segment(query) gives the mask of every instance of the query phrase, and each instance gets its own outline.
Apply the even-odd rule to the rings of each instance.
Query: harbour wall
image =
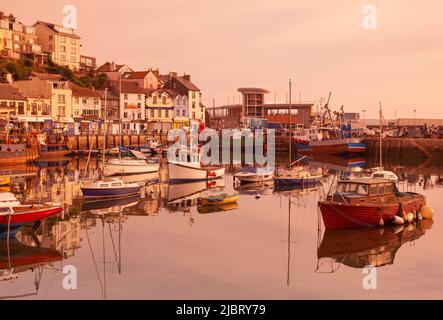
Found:
[[[443,159],[443,139],[419,138],[382,138],[382,152],[383,158],[403,158],[410,157],[432,159],[436,159],[440,158]],[[367,155],[371,158],[379,157],[380,153],[380,138],[366,138],[367,150]]]

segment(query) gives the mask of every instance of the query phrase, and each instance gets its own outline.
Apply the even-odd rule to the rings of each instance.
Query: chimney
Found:
[[[185,73],[183,76],[184,79],[188,81],[191,81],[191,76]]]
[[[172,77],[176,77],[177,76],[177,72],[169,72],[169,77],[171,78]]]
[[[110,71],[115,71],[116,70],[116,66],[114,62],[111,62],[110,65]]]

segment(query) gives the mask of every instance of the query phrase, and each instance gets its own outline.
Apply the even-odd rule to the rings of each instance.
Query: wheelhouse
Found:
[[[387,179],[364,179],[355,179],[343,181],[339,181],[337,185],[336,192],[342,196],[349,198],[360,197],[368,197],[381,196],[392,195],[395,190],[394,186],[395,182]]]

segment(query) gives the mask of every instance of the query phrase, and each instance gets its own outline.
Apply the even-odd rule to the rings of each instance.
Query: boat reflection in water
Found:
[[[238,193],[240,195],[266,195],[271,194],[272,190],[274,186],[274,182],[272,181],[264,181],[262,182],[242,183],[238,183],[235,187],[235,189]]]
[[[330,272],[336,271],[339,266],[334,268],[333,264],[334,262],[354,268],[363,268],[369,265],[377,267],[393,264],[397,252],[403,244],[419,239],[428,230],[432,227],[432,220],[423,220],[416,223],[394,227],[374,228],[367,228],[341,229],[326,230],[320,245],[317,251],[318,262],[317,271],[325,264],[327,258],[332,259]]]
[[[187,183],[175,184],[170,184],[168,187],[166,203],[166,208],[171,211],[179,211],[188,212],[191,207],[198,207],[198,200],[200,197],[208,195],[212,193],[223,191],[225,187],[225,183],[223,179],[216,179],[218,180],[206,181],[200,181]]]
[[[30,293],[19,296],[0,297],[0,299],[17,298],[33,295],[37,295],[44,268],[62,260],[63,258],[62,254],[54,248],[48,248],[44,247],[27,245],[14,238],[10,238],[9,240],[0,240],[0,282],[4,282],[13,281],[18,278],[24,273],[30,271],[35,273],[35,277],[34,281],[35,287],[35,292]]]

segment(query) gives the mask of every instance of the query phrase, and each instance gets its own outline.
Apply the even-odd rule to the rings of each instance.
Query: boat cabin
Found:
[[[373,203],[386,202],[395,197],[395,182],[391,180],[387,179],[361,178],[362,179],[340,180],[337,185],[336,190],[333,194],[328,197],[328,200],[335,202],[344,202],[348,204],[369,203]]]

